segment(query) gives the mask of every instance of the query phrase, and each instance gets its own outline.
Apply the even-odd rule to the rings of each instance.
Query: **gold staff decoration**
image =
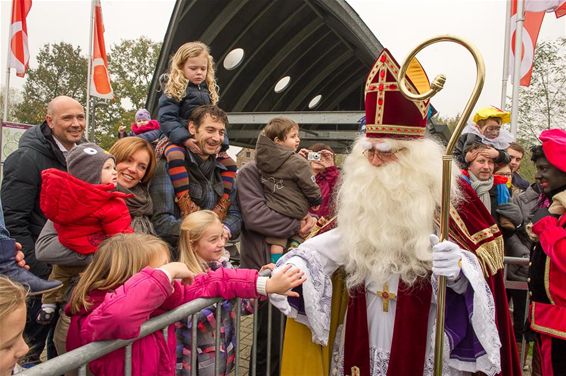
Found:
[[[478,50],[468,42],[458,37],[450,35],[442,35],[430,39],[421,43],[410,53],[399,71],[398,80],[400,84],[399,89],[404,96],[414,101],[429,99],[442,89],[446,79],[444,75],[437,76],[431,84],[431,89],[423,94],[414,94],[409,92],[406,86],[406,72],[411,62],[420,51],[430,45],[440,42],[452,42],[464,46],[472,55],[476,64],[477,72],[475,86],[449,141],[443,159],[443,170],[442,193],[440,225],[440,242],[448,239],[451,181],[452,151],[482,91],[485,75],[485,67],[483,59]],[[434,376],[442,376],[443,348],[445,315],[446,295],[446,277],[439,275],[438,280],[437,305],[437,316],[435,337]]]

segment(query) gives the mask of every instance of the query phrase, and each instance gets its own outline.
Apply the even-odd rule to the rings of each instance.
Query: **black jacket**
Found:
[[[8,156],[4,164],[1,197],[6,226],[12,237],[22,244],[26,262],[30,265],[31,272],[40,277],[45,278],[50,274],[50,265],[37,261],[35,257],[35,243],[46,221],[45,217],[40,208],[41,171],[50,168],[55,168],[65,171],[66,167],[65,158],[53,138],[51,131],[46,122],[38,126],[34,126],[26,131],[20,139],[18,149]]]
[[[201,105],[207,105],[211,103],[209,90],[205,82],[198,85],[191,83],[188,84],[185,95],[180,102],[175,99],[168,96],[164,93],[160,96],[158,107],[158,120],[161,126],[161,130],[174,144],[183,145],[186,140],[191,137],[187,129],[189,116],[195,108]]]

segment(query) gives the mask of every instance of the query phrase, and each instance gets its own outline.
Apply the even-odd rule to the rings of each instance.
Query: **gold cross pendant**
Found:
[[[354,366],[352,367],[351,368],[351,376],[360,376],[360,371],[359,367],[355,366]]]
[[[381,298],[382,300],[383,308],[383,312],[388,312],[389,306],[389,300],[395,300],[397,295],[389,291],[388,283],[384,283],[383,290],[384,291],[377,291],[377,296]]]

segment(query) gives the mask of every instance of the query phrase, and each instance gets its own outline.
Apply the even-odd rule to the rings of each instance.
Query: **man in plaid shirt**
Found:
[[[226,112],[214,105],[204,105],[193,110],[189,123],[189,131],[194,137],[196,145],[201,149],[197,152],[185,148],[185,163],[189,176],[189,194],[192,201],[195,205],[195,210],[204,209],[213,210],[224,193],[224,185],[220,174],[227,168],[217,161],[216,156],[221,147],[228,122]],[[175,249],[177,248],[179,229],[182,219],[180,210],[175,201],[175,192],[167,167],[166,158],[161,158],[158,163],[155,175],[151,182],[150,191],[154,208],[152,219],[157,235],[164,239]],[[236,188],[235,185],[230,194],[230,205],[223,220],[225,237],[234,238],[239,234],[241,223],[241,215],[236,199]]]

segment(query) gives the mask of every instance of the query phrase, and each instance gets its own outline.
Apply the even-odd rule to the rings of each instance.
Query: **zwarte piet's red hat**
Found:
[[[385,138],[412,139],[424,137],[430,100],[422,101],[412,101],[403,96],[399,89],[397,77],[401,67],[385,48],[375,62],[366,80],[365,91],[366,136],[373,138]],[[417,94],[426,91],[430,87],[428,78],[419,62],[415,58],[407,71],[407,87],[411,93]]]
[[[566,173],[566,130],[558,129],[549,129],[541,132],[539,138],[542,142],[543,151],[546,158],[553,166]]]

